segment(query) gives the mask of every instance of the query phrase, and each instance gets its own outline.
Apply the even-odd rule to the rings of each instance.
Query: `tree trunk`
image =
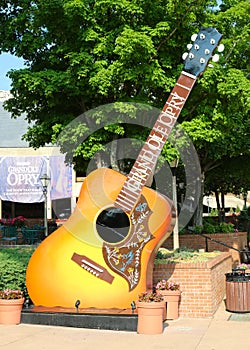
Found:
[[[221,191],[221,221],[224,222],[225,220],[225,196],[224,191]]]
[[[220,204],[219,195],[218,191],[215,191],[215,195],[216,201],[218,212],[219,212],[221,208]]]
[[[114,139],[111,145],[110,162],[111,166],[113,170],[119,171],[119,166],[117,160],[117,150],[118,146],[116,145],[118,145],[117,138],[118,140],[118,135],[116,135],[115,134]]]
[[[205,176],[204,171],[201,175],[201,189],[200,196],[198,200],[198,204],[193,217],[193,226],[202,226],[203,210],[203,203],[204,185]]]
[[[95,156],[95,161],[97,168],[101,168],[102,166],[102,158],[100,153],[97,153]]]
[[[217,191],[215,191],[215,196],[217,205],[218,215],[218,221],[219,223],[222,222],[222,214],[220,200],[219,196],[219,192]]]

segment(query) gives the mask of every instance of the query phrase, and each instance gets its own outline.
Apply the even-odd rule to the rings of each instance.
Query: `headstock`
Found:
[[[186,45],[190,52],[183,54],[184,64],[184,68],[183,70],[197,77],[203,73],[209,61],[213,57],[213,53],[221,39],[222,35],[215,29],[211,27],[206,28],[201,28],[200,32],[196,36],[196,34],[192,35],[191,39],[193,42],[193,44]],[[218,50],[220,52],[222,52],[224,48],[224,45],[219,45]],[[218,55],[215,55],[215,61],[217,61],[219,57]]]

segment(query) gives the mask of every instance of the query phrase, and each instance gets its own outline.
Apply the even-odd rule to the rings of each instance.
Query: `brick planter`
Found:
[[[205,262],[196,264],[192,263],[160,264],[155,264],[153,278],[153,283],[155,284],[162,279],[167,279],[181,283],[181,299],[179,307],[179,316],[197,318],[212,317],[225,296],[226,284],[224,275],[232,270],[232,258],[230,253],[221,253],[220,255]]]
[[[244,249],[247,244],[247,232],[235,232],[233,233],[226,233],[204,234],[207,236],[217,241],[222,242],[226,244],[239,250]],[[183,235],[179,235],[179,243],[180,247],[183,246],[188,248],[197,249],[206,249],[206,239],[198,234],[187,234]],[[233,249],[229,249],[229,248],[218,243],[212,241],[208,239],[207,242],[208,252],[211,252],[215,250],[223,252],[230,252],[232,256],[233,260],[235,264],[240,262],[240,256],[239,252]],[[173,239],[172,235],[163,243],[162,247],[172,250],[173,248]]]

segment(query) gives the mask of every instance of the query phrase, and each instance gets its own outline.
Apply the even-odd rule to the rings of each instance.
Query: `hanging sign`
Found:
[[[5,157],[0,157],[0,199],[7,201],[25,203],[32,203],[41,202],[44,200],[40,178],[43,173],[46,173],[47,169],[46,164],[46,157],[11,157],[7,156]]]
[[[64,156],[52,156],[49,158],[50,178],[51,178],[50,183],[50,199],[53,200],[67,198],[72,197],[72,167],[65,164],[65,160]]]

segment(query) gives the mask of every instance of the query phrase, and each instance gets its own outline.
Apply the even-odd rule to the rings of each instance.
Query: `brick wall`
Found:
[[[235,232],[233,233],[226,233],[204,234],[207,236],[218,241],[226,244],[241,251],[247,244],[247,232]],[[203,237],[195,234],[185,235],[179,235],[179,243],[180,247],[185,247],[195,249],[206,249],[206,239]],[[207,242],[208,248],[208,252],[211,252],[215,250],[223,252],[230,252],[233,258],[234,264],[240,262],[240,254],[238,251],[229,248],[218,243],[212,241],[208,239]],[[172,250],[173,248],[173,239],[172,235],[163,243],[162,247]]]
[[[162,279],[167,279],[181,283],[181,299],[179,309],[179,313],[180,317],[188,317],[197,318],[212,317],[225,296],[225,273],[232,271],[232,259],[231,255],[228,251],[227,253],[222,253],[218,256],[205,262],[197,264],[189,263],[167,264],[158,264],[154,266],[153,283],[155,284]]]

